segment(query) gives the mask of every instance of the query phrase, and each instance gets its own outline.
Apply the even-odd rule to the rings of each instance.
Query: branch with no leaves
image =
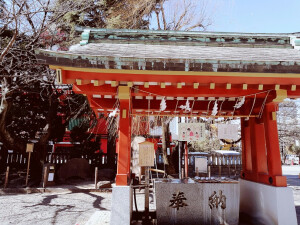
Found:
[[[21,12],[22,11],[25,4],[25,2],[20,6],[18,11],[16,13],[15,9],[15,5],[16,5],[15,1],[13,1],[13,6],[12,4],[13,10],[13,15],[15,23],[15,31],[13,36],[10,41],[6,47],[1,53],[0,57],[0,61],[1,63],[3,59],[8,52],[9,50],[13,45],[15,41],[18,34],[18,18]]]
[[[211,21],[207,16],[206,3],[203,1],[184,0],[180,1],[171,0],[169,1],[162,1],[158,4],[160,4],[160,8],[155,11],[157,20],[158,29],[161,29],[160,22],[161,17],[163,21],[163,30],[182,30],[189,31],[197,29],[205,30],[209,26],[211,25]],[[167,4],[168,7],[164,7],[164,4]]]

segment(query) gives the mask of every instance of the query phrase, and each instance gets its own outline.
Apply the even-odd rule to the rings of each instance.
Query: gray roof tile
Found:
[[[295,49],[263,48],[221,47],[201,46],[186,46],[166,45],[132,44],[99,43],[90,43],[83,46],[77,45],[73,45],[67,53],[78,55],[93,56],[99,56],[135,58],[168,59],[181,59],[185,60],[189,59],[210,60],[246,61],[274,61],[279,62],[281,61],[300,62],[300,51]]]

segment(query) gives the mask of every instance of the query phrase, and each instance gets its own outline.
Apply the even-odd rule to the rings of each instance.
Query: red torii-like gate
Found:
[[[221,108],[215,117],[241,117],[242,145],[242,154],[243,164],[241,178],[246,180],[278,187],[287,187],[286,177],[282,176],[281,162],[276,117],[279,103],[286,98],[296,98],[300,96],[300,92],[297,88],[300,84],[300,56],[298,48],[298,38],[292,34],[249,34],[149,31],[111,30],[84,30],[82,46],[74,46],[67,52],[58,52],[43,50],[36,50],[39,62],[49,64],[51,69],[56,70],[58,82],[62,83],[73,84],[73,92],[87,95],[91,108],[97,113],[108,113],[114,110],[117,100],[119,103],[118,112],[120,116],[119,126],[118,161],[116,185],[125,186],[130,184],[131,117],[137,115],[158,115],[192,117],[206,117],[211,116],[213,106],[212,101],[218,101]],[[187,100],[193,102],[192,111],[188,113],[180,109],[178,104],[183,104]],[[240,97],[245,97],[245,101],[241,108],[234,110],[234,106]],[[164,96],[167,102],[167,108],[164,112],[160,112],[160,102]]]
[[[118,147],[119,151],[117,179],[117,185],[128,185],[130,176],[130,165],[131,121],[130,117],[133,115],[157,115],[193,117],[198,116],[206,117],[210,115],[212,110],[213,104],[208,105],[210,101],[215,101],[207,99],[217,99],[221,98],[220,103],[225,99],[233,98],[232,101],[225,100],[222,106],[222,111],[220,117],[230,117],[235,105],[237,96],[247,96],[244,106],[234,112],[234,117],[241,117],[242,131],[243,155],[243,165],[242,178],[253,181],[276,186],[286,186],[286,178],[282,176],[281,165],[276,118],[276,112],[278,108],[278,103],[288,96],[286,91],[281,89],[276,91],[274,84],[270,92],[264,92],[254,88],[252,89],[242,90],[242,84],[240,88],[226,89],[227,83],[220,85],[214,89],[210,89],[211,83],[207,83],[206,86],[202,83],[203,87],[201,89],[187,86],[179,88],[175,85],[163,88],[160,86],[152,88],[139,87],[134,89],[127,85],[123,86],[113,87],[109,84],[98,86],[94,86],[94,84],[78,85],[75,84],[73,90],[78,93],[86,94],[92,108],[98,113],[98,109],[110,112],[113,110],[117,97],[119,102],[120,122],[119,126],[120,130]],[[186,99],[194,100],[197,99],[192,112],[187,114],[183,110],[175,109],[180,100],[182,105]],[[162,98],[154,99],[158,96],[166,96],[167,102],[167,108],[164,113],[159,111],[159,105]],[[146,82],[149,78],[144,75],[142,79],[133,74],[132,79],[139,79],[139,82]],[[165,77],[166,82],[175,83],[171,81],[175,77]],[[262,117],[257,119],[259,112],[263,109]],[[221,84],[223,77],[214,82]],[[148,101],[150,100],[150,113],[148,110]],[[252,108],[255,95],[256,97],[254,108]],[[106,96],[106,98],[98,98],[98,96]],[[263,107],[264,99],[266,98],[265,106]],[[202,80],[202,75],[197,78]],[[260,81],[264,82],[263,77]],[[226,79],[234,79],[230,78],[226,77]],[[88,71],[86,76],[89,76]]]

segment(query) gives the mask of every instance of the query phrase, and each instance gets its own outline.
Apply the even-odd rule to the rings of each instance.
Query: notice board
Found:
[[[154,158],[155,152],[154,147],[154,143],[145,141],[146,142],[139,143],[139,166],[147,166],[151,167],[154,166]]]
[[[205,138],[205,124],[203,123],[179,123],[178,126],[179,141],[203,141]]]

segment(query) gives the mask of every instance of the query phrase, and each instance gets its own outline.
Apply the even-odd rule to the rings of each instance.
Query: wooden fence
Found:
[[[193,152],[188,154],[188,164],[189,170],[188,172],[190,177],[192,177],[196,175],[195,159],[197,157],[206,158],[207,160],[207,171],[209,171],[210,169],[211,176],[227,176],[225,177],[237,176],[241,173],[240,172],[242,165],[241,155],[227,155],[208,153],[210,154],[198,152]],[[163,158],[161,153],[157,157],[157,163],[159,168],[164,168],[161,166],[163,163]],[[199,173],[201,177],[202,176],[208,176],[208,173],[203,174]],[[182,157],[182,165],[184,165],[184,157]]]
[[[82,158],[87,160],[91,166],[105,167],[107,164],[107,155],[105,154],[98,154],[90,155],[86,154],[77,155],[79,156],[75,158]],[[66,163],[69,160],[75,157],[72,157],[70,153],[48,153],[45,161],[48,163],[56,164],[58,165]]]
[[[208,155],[207,159],[208,161],[208,165],[240,165],[242,164],[241,157],[240,155]]]
[[[230,155],[208,154],[204,154],[201,153],[197,154],[189,154],[188,158],[189,168],[190,168],[189,173],[195,173],[195,157],[206,157],[209,168],[210,166],[211,175],[221,175],[227,176],[227,174],[239,174],[241,167],[242,163],[240,155]],[[95,154],[91,155],[87,154],[81,154],[74,156],[74,154],[68,153],[62,152],[64,153],[47,153],[45,160],[46,163],[51,163],[57,165],[61,165],[65,163],[72,158],[83,158],[87,160],[92,167],[105,168],[107,167],[107,154]],[[27,160],[28,154],[13,152],[8,154],[6,162],[8,166],[21,169],[26,168],[27,164]],[[157,158],[157,164],[162,164],[163,160],[161,154]],[[117,154],[115,160],[115,165],[117,162]],[[184,158],[182,162],[184,165]]]
[[[14,167],[23,168],[23,167],[25,168],[27,164],[27,162],[28,154],[15,152],[11,153],[12,152],[8,153],[6,162],[7,166]]]
[[[207,161],[208,165],[216,165],[216,166],[220,165],[224,166],[225,165],[241,165],[242,163],[241,159],[241,155],[226,155],[208,154],[199,153],[193,154],[195,153],[191,154],[189,152],[188,157],[188,164],[190,165],[194,165],[195,163],[195,157],[202,157],[207,158]],[[156,157],[157,159],[157,164],[163,164],[163,158],[162,154],[160,154]],[[182,164],[184,164],[184,157],[182,157]]]
[[[204,154],[198,153],[200,154],[189,154],[188,157],[189,165],[194,165],[195,156],[196,157],[202,157],[207,158],[207,164],[209,165],[213,165],[217,166],[222,165],[220,166],[229,165],[241,165],[242,163],[241,159],[241,155],[228,155],[210,154]]]
[[[10,153],[12,152],[8,153],[6,162],[8,166],[16,168],[26,168],[27,162],[28,154],[20,153],[16,152]],[[85,154],[81,154],[76,156],[76,158],[82,158],[86,159],[92,167],[96,166],[100,168],[104,168],[107,167],[107,155],[105,154],[95,154],[91,155]],[[56,165],[60,165],[64,164],[69,160],[72,158],[75,158],[71,153],[47,153],[45,160],[45,163],[51,163]],[[116,163],[116,158],[115,161]]]
[[[241,155],[229,155],[217,154],[211,153],[213,154],[206,154],[201,153],[197,154],[189,154],[189,174],[193,174],[194,175],[196,174],[195,161],[195,157],[202,157],[207,159],[207,171],[210,171],[210,175],[213,176],[224,176],[228,177],[235,176],[239,176],[241,170],[242,164]],[[208,176],[208,173],[204,174],[200,174],[200,176]]]

